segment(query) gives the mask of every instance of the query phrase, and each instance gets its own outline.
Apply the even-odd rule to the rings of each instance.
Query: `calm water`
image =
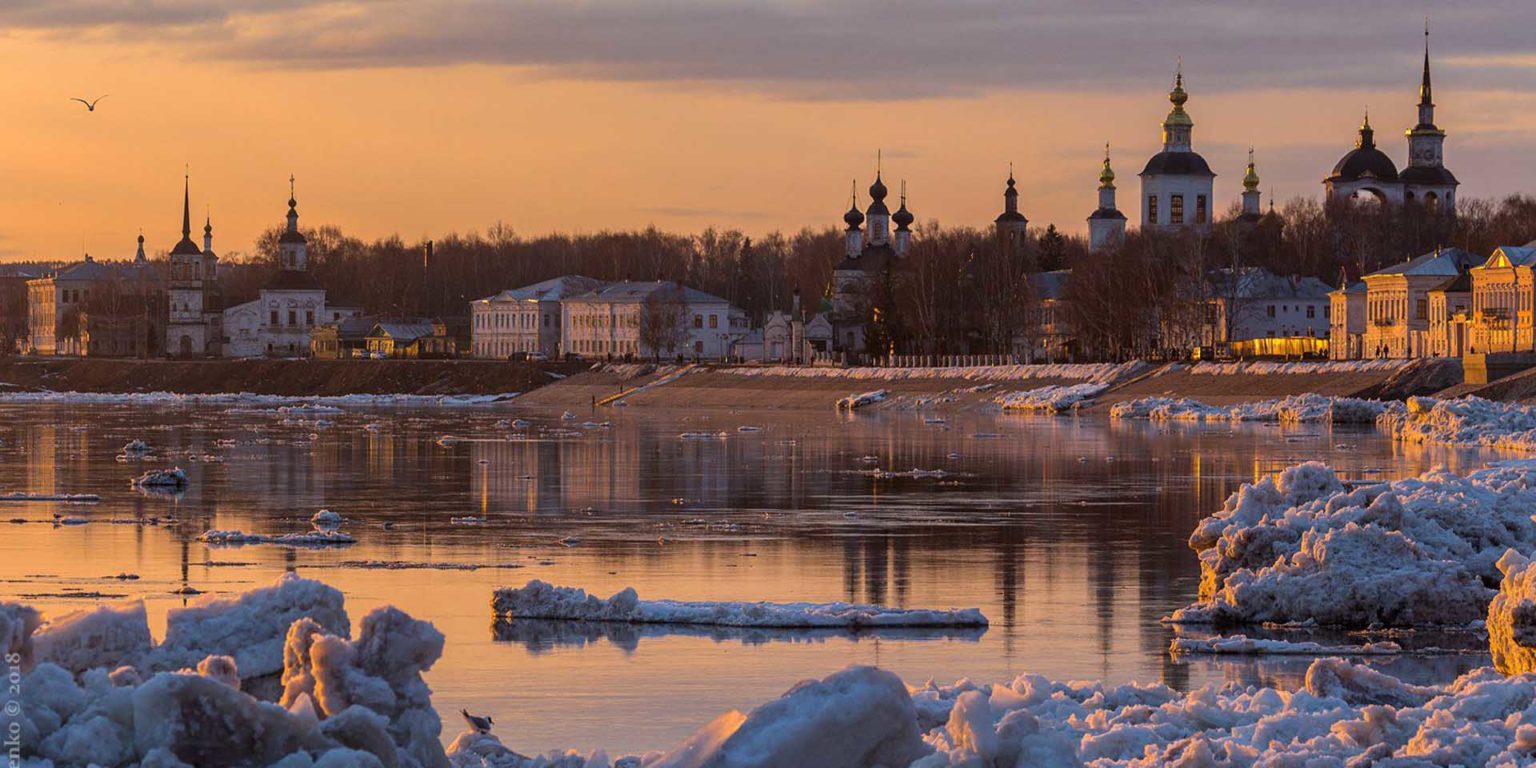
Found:
[[[677,413],[606,410],[563,424],[557,414],[516,410],[354,410],[339,414],[284,414],[271,409],[0,406],[0,492],[100,493],[99,505],[9,504],[0,516],[28,521],[0,528],[0,595],[59,612],[91,605],[80,593],[146,597],[157,637],[182,585],[226,594],[269,583],[287,568],[344,590],[354,625],[368,609],[387,602],[435,623],[448,637],[446,654],[429,676],[438,710],[490,712],[504,741],[521,751],[603,747],[615,753],[668,747],[727,708],[752,708],[806,677],[819,677],[852,663],[880,664],[910,681],[1005,680],[1029,671],[1058,678],[1157,681],[1181,688],[1232,679],[1294,686],[1307,661],[1169,659],[1163,616],[1195,599],[1199,567],[1185,540],[1194,523],[1242,483],[1305,459],[1326,460],[1353,478],[1394,478],[1438,465],[1465,470],[1488,457],[1398,448],[1368,429],[1125,425],[1103,419],[964,415],[933,424],[916,412],[839,418],[831,414]],[[869,635],[640,631],[560,625],[492,626],[491,590],[533,578],[607,594],[634,585],[642,598],[855,601],[914,607],[980,607],[993,624],[985,631]],[[276,533],[308,529],[308,517],[323,506],[343,513],[359,544],[342,549],[210,548],[195,539],[209,527]],[[176,463],[190,470],[192,488],[179,498],[143,496],[128,485],[143,467],[114,457],[134,437],[160,449],[148,466]],[[1473,655],[1378,662],[1415,680],[1444,679],[1487,660]],[[360,568],[358,561],[474,564],[478,571]],[[872,470],[945,469],[946,478],[875,478]],[[160,526],[113,524],[107,520],[171,515],[179,522]],[[54,513],[85,516],[92,524],[54,526]],[[517,416],[534,422],[523,432],[496,423]],[[454,525],[451,516],[487,517],[484,526]],[[682,439],[681,432],[720,432],[724,439]]]

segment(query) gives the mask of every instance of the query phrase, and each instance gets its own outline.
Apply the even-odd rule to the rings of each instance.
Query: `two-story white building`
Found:
[[[540,354],[552,357],[559,354],[561,347],[562,316],[561,303],[563,299],[592,292],[606,284],[602,281],[578,275],[566,275],[516,289],[511,289],[471,303],[470,310],[472,356],[481,358],[505,359],[515,354]]]
[[[1367,320],[1361,354],[1366,358],[1412,358],[1428,356],[1430,352],[1425,340],[1430,328],[1430,291],[1458,276],[1479,261],[1471,253],[1455,248],[1437,250],[1365,275]]]
[[[562,300],[561,353],[591,358],[653,357],[715,360],[729,357],[735,341],[745,336],[750,330],[746,313],[723,298],[667,281],[612,283],[588,293]],[[676,331],[659,334],[671,339],[663,349],[653,349],[647,342],[643,326],[649,323],[668,326]]]

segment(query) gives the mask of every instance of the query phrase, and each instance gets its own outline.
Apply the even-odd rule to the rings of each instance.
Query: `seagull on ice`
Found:
[[[482,734],[489,734],[493,725],[493,719],[489,716],[477,716],[469,714],[466,709],[461,709],[460,713],[472,731]]]
[[[94,112],[99,101],[107,97],[110,94],[105,94],[93,100],[88,101],[84,99],[72,96],[70,100],[79,102],[87,107],[89,112]]]

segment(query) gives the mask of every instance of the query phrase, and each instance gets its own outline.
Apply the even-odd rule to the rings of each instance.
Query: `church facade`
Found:
[[[1162,151],[1151,157],[1140,174],[1144,202],[1141,223],[1143,228],[1166,229],[1192,227],[1199,231],[1207,231],[1212,221],[1213,185],[1216,175],[1203,157],[1193,149],[1192,138],[1194,122],[1184,108],[1189,98],[1183,86],[1182,65],[1179,67],[1169,99],[1173,106],[1162,125]]]
[[[168,355],[182,358],[219,356],[222,350],[223,314],[220,308],[220,291],[217,278],[217,255],[213,252],[211,219],[205,219],[202,248],[191,240],[189,181],[184,186],[182,237],[169,252],[167,291],[168,315],[164,347]]]
[[[833,346],[837,351],[855,354],[885,354],[887,350],[871,349],[866,334],[870,324],[879,320],[874,316],[883,282],[910,250],[914,215],[906,208],[906,195],[903,189],[898,210],[893,215],[884,201],[889,193],[877,169],[877,177],[869,189],[871,201],[865,212],[858,211],[855,194],[843,220],[846,226],[844,256],[834,268],[832,306],[830,316],[833,332]]]

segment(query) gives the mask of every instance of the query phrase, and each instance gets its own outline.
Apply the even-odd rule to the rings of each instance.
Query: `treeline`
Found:
[[[1239,225],[1234,209],[1205,236],[1133,232],[1120,247],[1089,256],[1085,239],[1049,228],[1032,229],[1021,248],[1003,248],[986,228],[919,226],[907,259],[871,295],[866,334],[875,348],[920,354],[1007,353],[1018,340],[1038,333],[1039,312],[1030,274],[1070,267],[1063,311],[1084,357],[1107,359],[1169,350],[1182,346],[1202,321],[1212,270],[1260,267],[1280,275],[1314,276],[1332,285],[1444,245],[1485,255],[1497,246],[1536,240],[1536,198],[1515,195],[1498,201],[1462,200],[1455,218],[1437,216],[1414,206],[1323,204],[1307,198],[1294,198],[1252,227]],[[832,227],[750,237],[738,230],[708,230],[692,237],[655,230],[522,238],[506,227],[412,243],[393,237],[368,242],[323,225],[308,230],[310,267],[336,304],[358,306],[370,314],[449,317],[466,315],[469,301],[564,274],[581,274],[605,280],[671,280],[724,297],[759,321],[770,311],[789,309],[796,288],[809,312],[830,292],[833,268],[843,257],[843,232]],[[225,273],[226,302],[252,299],[274,269],[278,229],[272,228]]]

